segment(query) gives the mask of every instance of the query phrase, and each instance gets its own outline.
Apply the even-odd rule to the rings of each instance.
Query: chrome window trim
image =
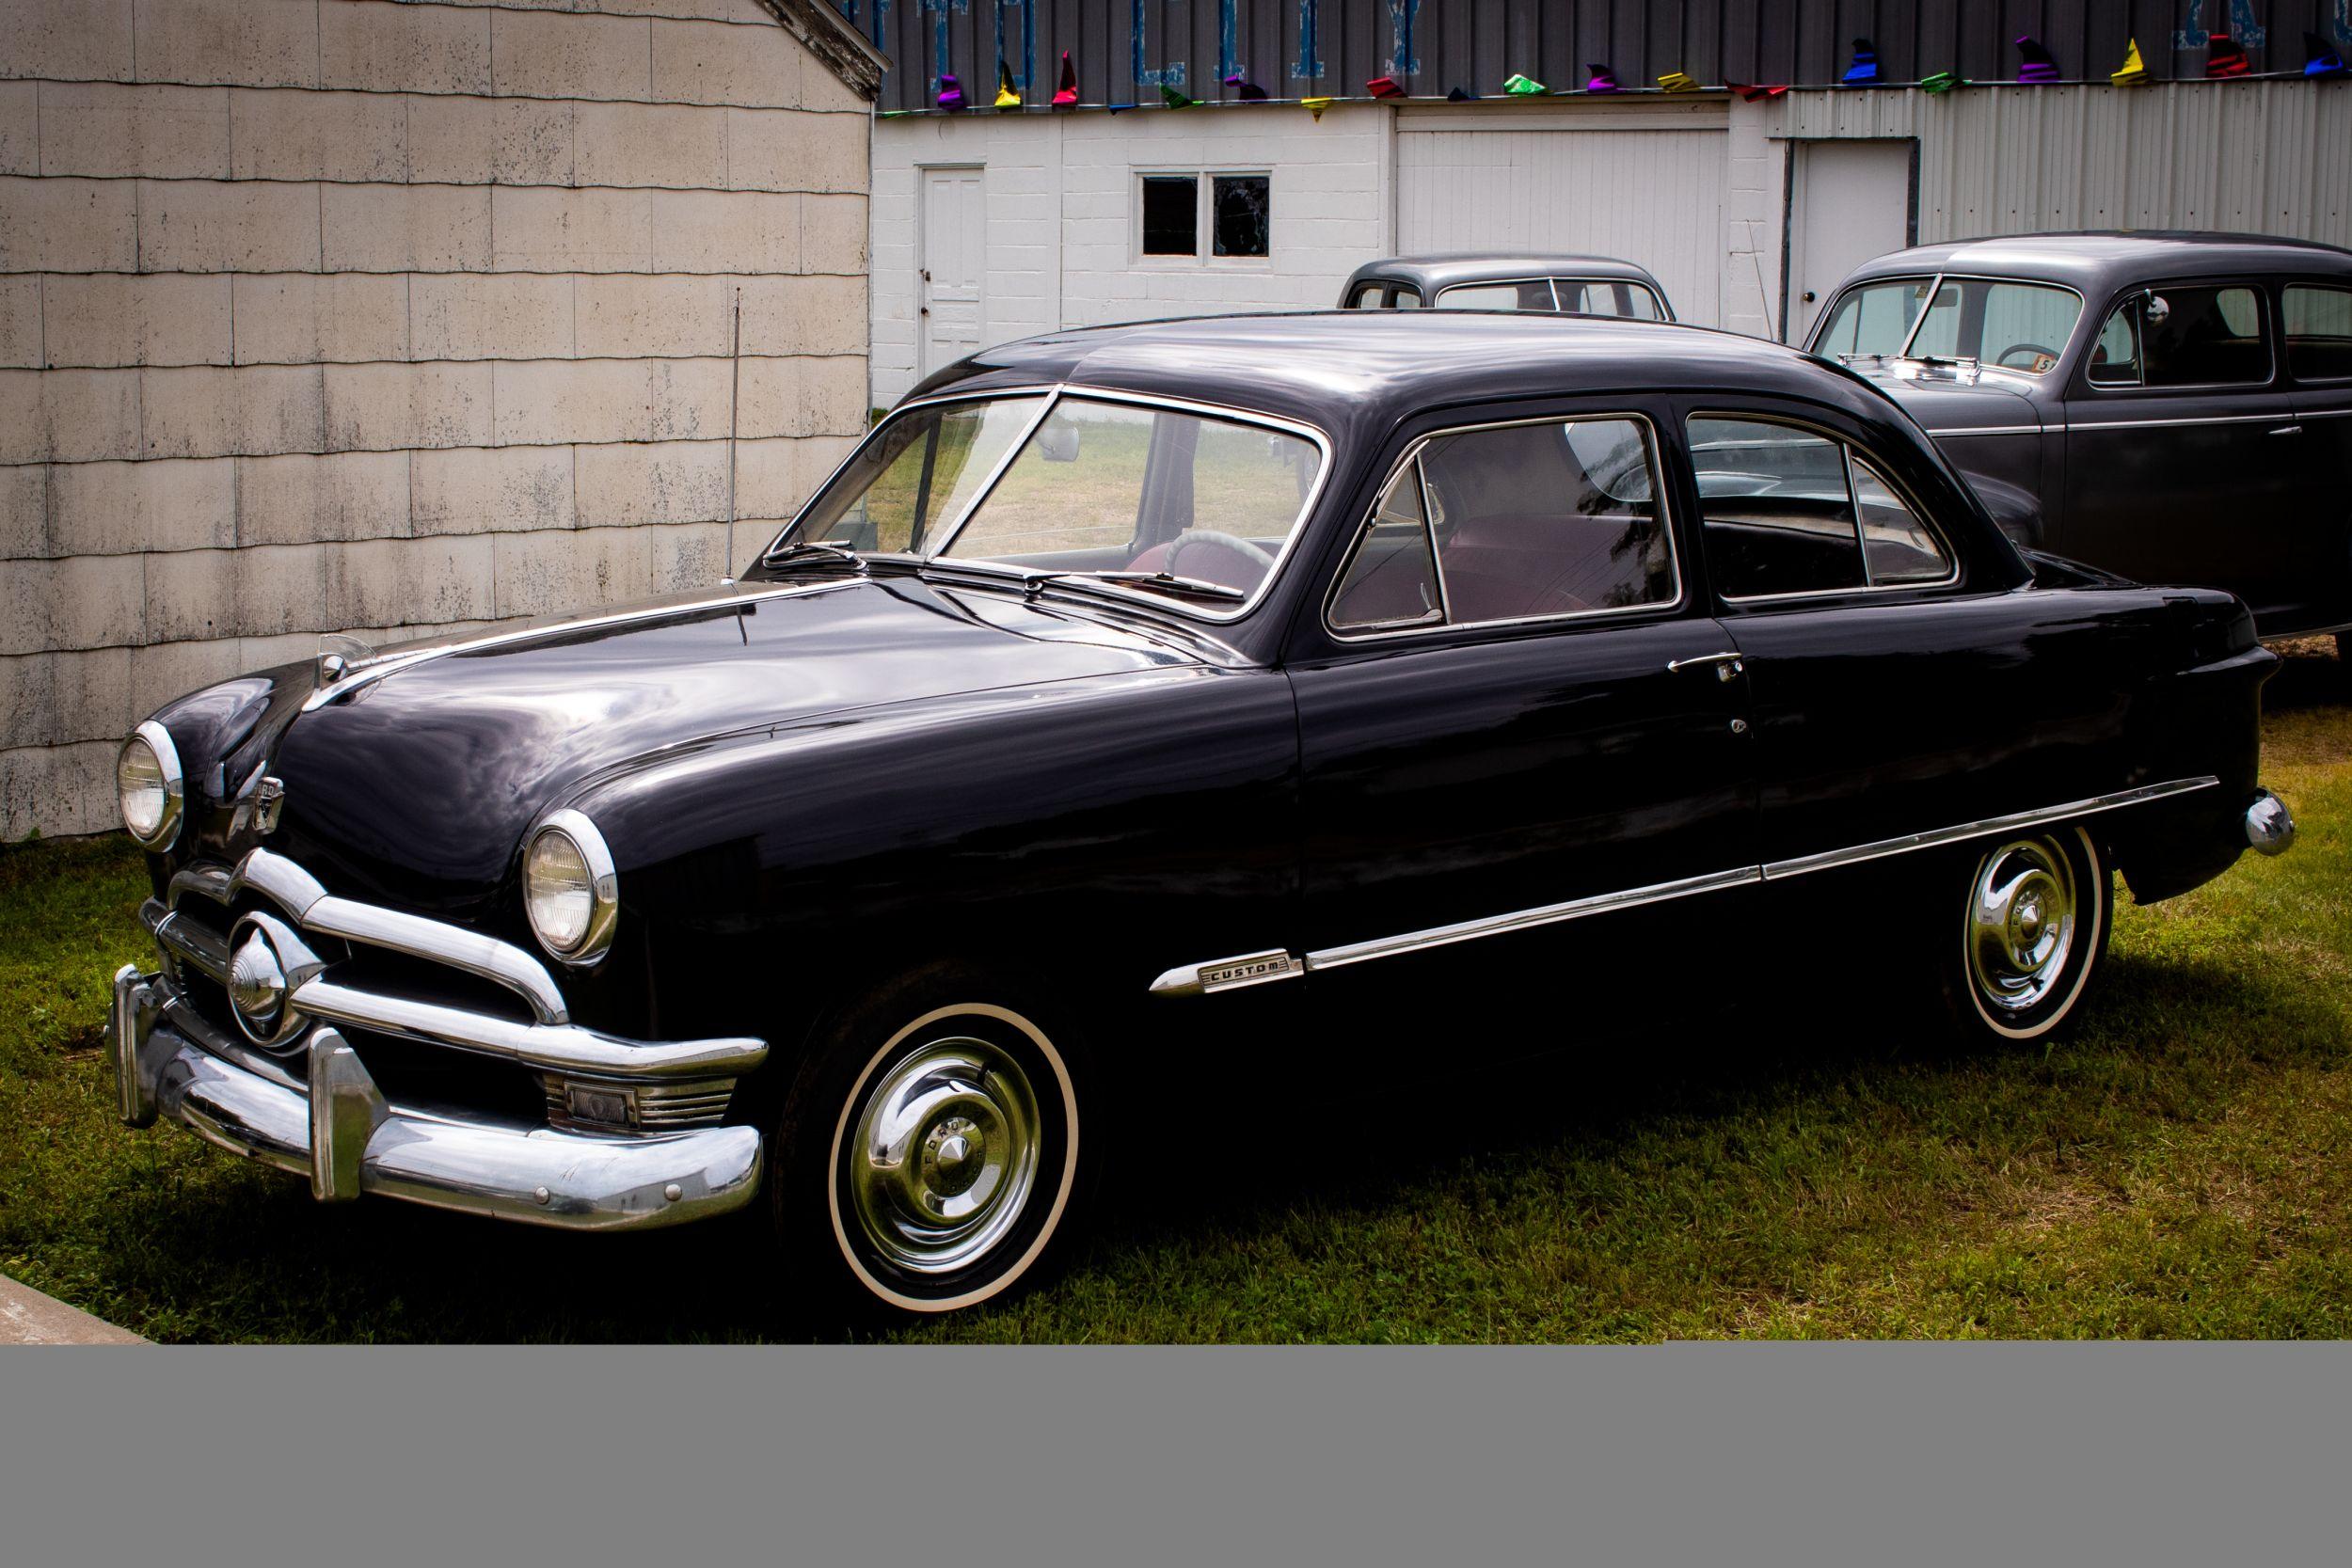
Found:
[[[1925,431],[1931,437],[1941,439],[1958,436],[1991,436],[2042,435],[2044,428],[2039,424],[1947,428],[1931,428]],[[2051,428],[2061,431],[2066,428],[2061,424]]]
[[[1305,439],[1318,451],[1316,479],[1293,517],[1287,538],[1261,582],[1247,600],[1223,611],[1115,583],[1097,583],[1088,591],[1112,593],[1128,602],[1213,624],[1229,624],[1250,614],[1265,601],[1300,544],[1330,482],[1336,448],[1328,434],[1316,425],[1280,416],[1214,402],[1098,388],[1080,381],[996,388],[982,391],[952,391],[900,403],[850,451],[768,546],[771,550],[784,542],[861,452],[896,420],[915,410],[959,403],[1044,396],[1045,403],[942,540],[940,550],[911,558],[1011,575],[1025,569],[1003,562],[953,556],[946,551],[1063,397],[1151,408],[1256,426]]]
[[[1851,438],[1831,429],[1782,415],[1692,408],[1683,416],[1686,452],[1691,447],[1689,425],[1695,419],[1716,419],[1781,425],[1833,442],[1844,450],[1849,505],[1854,515],[1857,547],[1863,558],[1866,580],[1863,586],[1796,591],[1773,594],[1734,595],[1716,590],[1716,597],[1725,605],[1753,606],[1863,595],[1881,595],[1949,587],[1959,582],[1963,575],[1959,551],[1911,491],[1887,474],[1885,464],[1874,453],[1861,451]],[[1872,586],[1867,582],[1867,549],[1864,546],[1860,508],[1852,488],[1851,462],[1858,454],[1899,495],[1913,514],[1932,535],[1952,565],[1942,579]],[[1703,550],[1706,546],[1706,498],[1701,497],[1697,536]],[[1691,458],[1694,491],[1698,485],[1695,456]]]
[[[2265,391],[2286,392],[2294,377],[2283,374],[2282,330],[2275,337],[2272,330],[2274,308],[2265,286],[2238,276],[2223,275],[2214,277],[2182,277],[2169,283],[2151,282],[2133,285],[2123,293],[2098,325],[2102,333],[2106,321],[2148,293],[2166,288],[2211,288],[2217,293],[2229,289],[2243,289],[2256,295],[2263,322],[2262,339],[2266,351],[2266,372],[2261,380],[2148,386],[2145,381],[2145,349],[2144,324],[2136,324],[2138,380],[2129,384],[2106,384],[2091,380],[2086,367],[2082,384],[2096,396],[2161,396],[2205,392],[2247,394]]]
[[[1426,304],[1428,309],[1485,309],[1501,313],[1529,313],[1526,307],[1445,307],[1442,302],[1446,294],[1466,290],[1508,287],[1519,287],[1538,283],[1543,284],[1552,300],[1552,313],[1559,313],[1558,294],[1551,278],[1547,276],[1486,278],[1458,282],[1441,287],[1435,297]]]
[[[1958,842],[1974,837],[2058,823],[2075,817],[2099,814],[2173,796],[2218,786],[2218,777],[2206,775],[2157,784],[2072,801],[2057,806],[2033,810],[1767,863],[1758,869],[1765,880],[1776,880]]]
[[[1597,319],[1633,321],[1648,320],[1671,323],[1677,322],[1661,294],[1649,284],[1638,279],[1578,275],[1556,275],[1547,279],[1552,286],[1555,312]],[[1623,288],[1639,292],[1647,296],[1656,313],[1647,318],[1586,311],[1568,312],[1561,303],[1560,288],[1564,283],[1580,285],[1589,289],[1596,287]]]
[[[681,602],[630,608],[494,632],[408,654],[396,654],[357,666],[336,683],[319,688],[305,700],[300,710],[306,714],[392,673],[445,657],[524,642],[537,638],[564,636],[588,629],[658,620],[789,596],[835,591],[852,585],[847,582],[787,583],[771,586],[732,583],[721,591]]]
[[[117,750],[116,782],[119,816],[121,816],[120,755],[134,740],[145,744],[155,758],[160,774],[165,800],[154,834],[144,838],[131,834],[143,850],[153,854],[167,851],[177,840],[185,816],[185,781],[182,762],[167,728],[152,719],[141,722]]]
[[[1293,961],[1283,949],[1173,968],[1162,974],[1149,988],[1153,995],[1190,996],[1269,982],[1597,914],[1787,879],[2013,831],[2054,824],[2219,786],[2218,777],[2203,775],[2138,786],[2043,808],[2005,815],[1838,849],[1586,896],[1559,903],[1311,951]],[[1203,973],[1242,965],[1264,968],[1243,982],[1220,986],[1203,984]]]
[[[1609,620],[1642,614],[1663,614],[1681,610],[1690,599],[1675,532],[1672,504],[1664,483],[1662,440],[1655,420],[1639,411],[1610,410],[1488,421],[1433,430],[1415,439],[1383,478],[1375,492],[1374,510],[1355,525],[1356,537],[1324,597],[1320,614],[1324,630],[1337,643],[1362,644],[1458,631],[1561,625]],[[1424,524],[1429,532],[1445,622],[1379,630],[1345,632],[1334,626],[1330,616],[1340,585],[1376,513],[1378,502],[1408,464],[1419,465],[1422,451],[1432,441],[1488,430],[1620,420],[1639,421],[1647,431],[1653,489],[1675,585],[1674,598],[1645,604],[1540,616],[1454,622],[1434,531],[1436,515],[1423,468],[1420,469]]]

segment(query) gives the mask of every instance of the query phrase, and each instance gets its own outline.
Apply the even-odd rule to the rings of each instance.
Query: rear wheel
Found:
[[[2029,1041],[2048,1037],[2073,1015],[2103,962],[2112,918],[2112,873],[2089,832],[2078,826],[1988,840],[1955,863],[1947,912],[1937,921],[1947,1005],[1961,1032],[1989,1041]]]
[[[900,982],[849,1010],[825,1030],[789,1096],[771,1148],[769,1202],[774,1227],[791,1259],[854,1307],[883,1315],[929,1315],[983,1303],[1042,1277],[1072,1229],[1081,1188],[1079,1081],[1071,1040],[1052,1033],[999,987],[936,975]]]

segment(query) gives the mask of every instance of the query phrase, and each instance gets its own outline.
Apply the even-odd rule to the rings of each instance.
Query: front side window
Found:
[[[1548,278],[1450,287],[1438,293],[1437,308],[1453,309],[1551,311],[1555,309],[1550,284]]]
[[[2117,307],[2101,331],[2100,349],[2109,351],[2104,363],[2097,349],[2088,374],[2093,385],[2158,388],[2263,385],[2271,379],[2272,359],[2258,291],[2244,285],[2161,286],[2138,292]],[[2124,346],[2137,342],[2137,360],[2121,357]]]
[[[1062,395],[1040,420],[1042,397],[1025,395],[917,407],[888,420],[795,523],[786,541],[838,541],[855,547],[1108,578],[1123,588],[1165,594],[1186,608],[1223,612],[1256,594],[1295,536],[1322,467],[1321,449],[1304,436],[1243,420],[1073,394]]]
[[[1382,295],[1387,285],[1376,281],[1358,285],[1348,301],[1348,309],[1376,309],[1382,306]]]
[[[2352,289],[2294,284],[2283,290],[2282,299],[2287,357],[2290,372],[2300,381],[2352,379]]]
[[[1680,598],[1672,541],[1660,507],[1655,444],[1645,420],[1617,417],[1492,427],[1431,437],[1399,471],[1362,534],[1332,601],[1334,627],[1362,629],[1525,621],[1671,605]]]
[[[1939,582],[1952,576],[1949,552],[1878,469],[1839,441],[1807,430],[1759,420],[1698,415],[1687,423],[1710,569],[1726,600],[1844,592]]]

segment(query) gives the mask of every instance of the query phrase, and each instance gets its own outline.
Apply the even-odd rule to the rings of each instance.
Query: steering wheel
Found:
[[[1994,364],[2006,368],[2023,368],[2040,372],[2054,366],[2058,356],[2056,351],[2039,343],[2020,342],[2011,345],[1995,356]],[[2024,351],[2035,356],[2035,362],[2017,367],[2010,367],[2010,356]]]
[[[1162,569],[1172,576],[1182,576],[1176,565],[1180,553],[1192,545],[1212,544],[1232,551],[1257,567],[1261,576],[1271,572],[1275,563],[1275,558],[1263,547],[1248,540],[1219,530],[1196,528],[1184,531],[1168,543],[1162,560]]]

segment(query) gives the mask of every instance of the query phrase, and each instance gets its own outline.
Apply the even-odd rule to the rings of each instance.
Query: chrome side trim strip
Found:
[[[736,584],[721,592],[681,601],[578,616],[571,619],[511,628],[410,653],[383,656],[378,661],[358,665],[332,685],[321,687],[306,699],[300,710],[306,714],[389,674],[446,657],[521,642],[539,638],[568,635],[581,630],[680,616],[777,598],[828,592],[856,585],[854,580],[793,584],[770,588]]]
[[[2061,428],[2070,431],[2196,426],[2260,422],[2291,422],[2299,416],[2290,410],[2277,410],[2265,414],[2093,420],[2071,420]]]
[[[1768,863],[1759,869],[1764,879],[1774,880],[2020,829],[2045,825],[2219,785],[2217,776],[2201,776],[2089,798],[2057,806],[2023,812]]]
[[[1165,996],[1189,996],[1236,990],[1300,976],[1305,973],[1305,963],[1286,950],[1275,949],[1174,968],[1162,974],[1149,988],[1152,994]]]
[[[1958,436],[1989,436],[2042,435],[2044,428],[2037,424],[2026,425],[2006,425],[1949,428],[1930,428],[1926,434],[1939,439]]]
[[[1315,972],[1625,909],[1746,885],[1762,880],[1760,867],[1749,866],[1590,896],[1533,909],[1310,952],[1305,960],[1307,971]]]
[[[2208,775],[2167,782],[1812,855],[1609,893],[1532,909],[1309,952],[1301,962],[1280,949],[1168,970],[1152,984],[1152,994],[1182,997],[1262,983],[1597,914],[1811,873],[2014,830],[2054,823],[2218,786],[2218,777]]]

